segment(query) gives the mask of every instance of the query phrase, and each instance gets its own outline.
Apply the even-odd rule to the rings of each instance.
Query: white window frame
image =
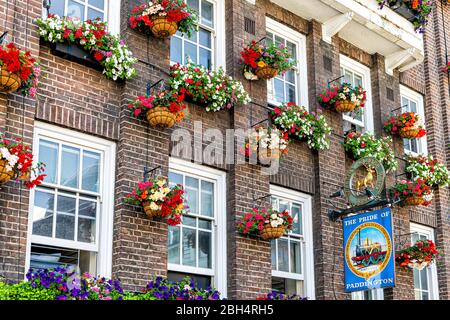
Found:
[[[220,66],[226,71],[226,54],[225,31],[225,0],[202,0],[209,2],[213,4],[214,12],[213,14],[214,18],[214,28],[206,26],[201,26],[204,28],[211,32],[212,32],[213,41],[212,46],[212,70],[217,70]],[[173,61],[169,61],[171,66],[177,63]]]
[[[425,269],[427,269],[429,291],[429,300],[439,300],[439,293],[438,278],[437,271],[436,262],[435,262]],[[410,233],[417,233],[425,236],[430,240],[435,241],[434,230],[433,228],[426,226],[410,222]],[[411,244],[413,244],[412,241],[411,239]],[[415,294],[415,287],[414,292]]]
[[[31,243],[74,249],[91,251],[97,253],[97,273],[110,278],[112,271],[112,252],[113,230],[114,208],[114,192],[115,170],[116,146],[113,142],[57,126],[41,122],[36,121],[34,126],[33,151],[33,159],[38,162],[39,150],[39,140],[40,138],[58,141],[94,150],[102,154],[103,163],[100,164],[100,176],[102,189],[100,191],[100,205],[98,209],[98,218],[96,221],[98,233],[96,234],[97,242],[94,246],[88,243],[84,244],[70,240],[56,239],[32,234],[33,224],[34,190],[30,191],[27,248],[25,270],[30,269]]]
[[[370,68],[344,55],[340,54],[340,67],[347,69],[363,76],[363,85],[366,92],[366,102],[364,108],[364,124],[344,114],[343,115],[343,119],[346,121],[359,126],[363,126],[365,132],[374,132],[373,113],[372,97],[371,82],[371,77]]]
[[[120,20],[121,4],[121,0],[104,0],[106,9],[104,10],[104,14],[105,20],[108,24],[108,30],[111,34],[116,35],[120,35]],[[47,9],[43,7],[42,12],[42,18],[46,18],[48,15]],[[65,1],[65,7],[64,11],[66,15],[67,10],[67,6],[68,0],[62,0]],[[80,4],[85,5],[85,1],[75,0],[74,1]],[[86,18],[86,13],[85,16]]]
[[[297,280],[302,280],[304,283],[304,295],[309,299],[315,299],[314,267],[313,233],[312,226],[312,201],[311,196],[289,189],[274,185],[270,185],[270,195],[290,201],[299,203],[302,205],[303,231],[302,256],[301,254],[302,268],[302,273],[301,275],[294,273],[272,270],[272,276],[282,278]]]
[[[369,290],[372,294],[372,299],[369,300],[384,300],[384,290],[381,288],[377,289],[373,289]],[[352,300],[366,300],[364,296],[364,292],[366,291],[355,291],[357,292],[352,292]]]
[[[303,106],[309,111],[308,84],[307,64],[306,41],[306,36],[290,28],[289,27],[266,16],[266,31],[279,36],[297,45],[297,56],[293,58],[297,61],[296,71],[297,83],[297,101],[291,101]],[[269,98],[269,95],[267,98],[269,103],[277,106],[281,105],[281,103]],[[267,86],[270,86],[272,80],[268,80]]]
[[[168,271],[187,273],[210,276],[213,278],[213,285],[225,298],[227,295],[227,255],[226,232],[226,173],[221,171],[173,157],[169,158],[169,171],[190,175],[215,181],[214,185],[215,187],[214,192],[215,196],[214,200],[214,209],[215,213],[212,236],[212,269],[194,267],[170,263],[168,263]]]
[[[417,113],[425,123],[424,99],[421,94],[406,87],[407,86],[400,85],[400,91],[401,105],[403,96],[409,100],[416,102],[417,109]],[[427,139],[425,135],[424,137],[417,139],[421,149],[422,151],[421,153],[417,153],[404,148],[404,152],[409,155],[416,156],[420,154],[424,155],[428,155],[427,144]],[[402,104],[401,106],[401,112],[404,112]]]

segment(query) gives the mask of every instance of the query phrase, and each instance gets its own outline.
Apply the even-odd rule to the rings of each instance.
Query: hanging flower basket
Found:
[[[272,42],[267,45],[260,42],[253,41],[241,50],[241,60],[244,66],[243,72],[246,79],[251,80],[265,79],[266,80],[274,78],[278,74],[284,75],[286,71],[290,70],[295,66],[296,62],[291,55],[288,49],[282,44],[279,46]]]
[[[262,165],[269,165],[273,161],[279,160],[284,155],[288,153],[288,134],[279,130],[279,129],[273,126],[269,127],[265,127],[261,125],[257,125],[250,133],[248,138],[248,142],[245,146],[245,156],[249,158],[252,154],[257,153],[259,162]]]
[[[413,112],[405,112],[398,116],[393,116],[388,119],[384,124],[384,131],[392,135],[399,135],[401,138],[408,139],[422,138],[426,133],[421,117],[417,114]]]
[[[440,255],[440,254],[436,247],[435,243],[431,240],[419,240],[413,245],[408,245],[407,247],[396,252],[395,256],[395,260],[398,266],[405,268],[421,270],[426,267],[432,264]]]
[[[307,142],[309,148],[315,150],[321,150],[328,149],[330,145],[329,137],[331,133],[331,128],[328,124],[323,114],[314,112],[309,113],[303,106],[299,106],[294,103],[290,102],[274,108],[272,115],[273,122],[279,130],[288,133],[289,137],[298,139],[298,140]]]
[[[426,200],[422,197],[424,196],[407,196],[403,201],[403,205],[406,206],[417,206],[422,205],[425,201]]]
[[[160,127],[171,128],[175,123],[177,119],[177,117],[175,113],[170,112],[170,108],[162,106],[157,106],[147,111],[146,116],[147,119],[149,123],[152,127]]]
[[[391,136],[377,138],[370,132],[361,133],[357,132],[350,132],[345,136],[344,143],[344,148],[347,154],[351,159],[356,160],[369,156],[373,156],[382,163],[386,171],[395,170],[398,166],[398,162],[395,157],[395,154],[392,148],[393,141]]]
[[[142,203],[142,205],[145,213],[149,218],[158,217],[164,217],[164,216],[161,209],[152,209],[151,201],[146,201]]]
[[[21,81],[20,77],[16,74],[8,71],[5,67],[1,67],[0,74],[0,92],[8,94],[17,91],[21,85]]]
[[[172,37],[178,30],[181,34],[185,34],[190,38],[192,31],[196,31],[197,18],[194,8],[190,8],[183,0],[153,0],[147,4],[143,4],[134,8],[131,13],[129,21],[131,28],[148,35],[152,35],[157,38],[162,39]]]
[[[176,123],[181,121],[184,117],[184,111],[185,107],[183,103],[184,99],[184,94],[179,95],[173,92],[162,91],[158,94],[147,97],[143,96],[139,96],[128,105],[134,117],[139,118],[145,116],[149,124],[153,127],[171,128]]]
[[[249,95],[245,90],[242,83],[225,74],[224,68],[220,67],[215,70],[209,70],[204,66],[193,63],[189,58],[185,65],[175,64],[171,66],[169,84],[172,91],[181,94],[185,94],[187,99],[202,107],[205,107],[208,112],[215,112],[224,109],[228,109],[239,104],[248,104],[251,100]]]
[[[361,87],[354,87],[347,83],[343,83],[340,87],[333,87],[326,90],[317,96],[317,100],[320,105],[325,109],[332,110],[342,113],[349,112],[358,111],[364,108],[366,100],[366,91]]]
[[[261,237],[264,240],[269,240],[282,237],[286,231],[292,229],[293,220],[287,210],[279,212],[271,208],[267,209],[261,209],[253,208],[249,213],[245,214],[241,220],[237,224],[238,231],[244,235]]]
[[[399,132],[400,137],[406,139],[413,139],[417,137],[419,133],[420,129],[419,127],[406,127],[400,129]]]
[[[432,155],[426,156],[409,156],[407,160],[407,164],[405,170],[410,178],[426,180],[427,184],[431,187],[447,187],[450,183],[450,173],[445,164],[441,163],[435,159],[434,159]]]
[[[37,87],[38,87],[41,69],[39,63],[31,56],[30,52],[21,50],[12,43],[7,44],[9,45],[3,46],[0,45],[0,92],[7,94],[19,91],[22,95],[34,98],[36,94]]]
[[[277,74],[278,73],[276,69],[270,66],[264,66],[266,67],[259,68],[258,67],[256,71],[256,75],[259,79],[263,79],[268,80],[274,78]]]
[[[25,186],[30,189],[35,186],[40,185],[46,174],[42,174],[45,165],[42,163],[33,164],[33,154],[29,147],[24,145],[21,140],[12,141],[7,139],[0,138],[0,184],[2,184],[17,178],[24,181]]]
[[[260,231],[259,235],[262,239],[267,240],[271,240],[279,238],[283,236],[285,232],[285,226],[275,227],[270,226],[270,224],[266,224],[262,230]]]
[[[167,17],[163,17],[157,16],[156,15],[151,17],[152,22],[152,26],[151,29],[154,36],[161,39],[163,38],[167,38],[173,36],[177,31],[178,26],[177,23],[173,21],[169,21]]]
[[[416,181],[404,180],[396,184],[390,188],[390,192],[393,198],[401,200],[400,205],[405,206],[420,206],[418,205],[427,206],[430,204],[433,197],[433,193],[431,189],[426,180],[419,179]]]
[[[380,5],[380,9],[383,9],[384,6],[387,6],[411,22],[415,28],[415,31],[418,32],[423,33],[426,25],[428,21],[428,17],[432,10],[433,6],[432,1],[424,1],[402,0],[376,0]]]
[[[336,103],[336,111],[341,113],[352,112],[356,108],[356,104],[347,100],[345,100]]]
[[[165,178],[160,177],[156,179],[152,179],[148,181],[139,182],[138,187],[133,190],[133,192],[125,197],[124,202],[133,205],[141,205],[145,213],[149,218],[156,217],[166,218],[168,225],[178,225],[181,221],[182,215],[186,213],[187,207],[184,206],[184,191],[182,185],[177,185],[170,189]]]
[[[2,184],[14,179],[15,175],[15,172],[12,170],[8,170],[7,167],[7,161],[3,159],[0,159],[0,184]]]

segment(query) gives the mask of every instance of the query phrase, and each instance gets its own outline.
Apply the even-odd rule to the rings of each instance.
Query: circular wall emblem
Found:
[[[345,256],[346,262],[349,268],[354,274],[367,280],[372,277],[382,272],[386,267],[389,262],[392,252],[392,242],[388,233],[384,227],[377,223],[371,222],[366,222],[352,232],[348,239],[345,250]]]
[[[354,206],[359,205],[363,205],[371,201],[367,193],[366,188],[374,197],[378,197],[384,189],[384,182],[386,174],[384,167],[380,161],[373,157],[366,157],[356,161],[351,167],[350,171],[347,175],[344,188],[344,192],[350,204]]]

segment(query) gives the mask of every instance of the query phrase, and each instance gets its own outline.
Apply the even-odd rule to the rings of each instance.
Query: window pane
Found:
[[[275,43],[277,46],[284,45],[285,45],[285,40],[282,38],[276,35],[275,36]]]
[[[182,40],[176,36],[172,36],[170,40],[170,60],[177,63],[182,63]]]
[[[412,101],[410,101],[410,111],[413,112],[417,113],[417,106],[416,102]]]
[[[39,161],[40,161],[46,164],[45,168],[45,172],[46,176],[44,179],[45,182],[52,183],[56,183],[56,179],[58,160],[58,144],[56,143],[44,140],[39,140]]]
[[[414,288],[419,289],[420,289],[420,279],[419,270],[414,269],[413,271],[414,283]]]
[[[188,204],[190,212],[194,214],[198,214],[198,199],[199,195],[198,188],[198,179],[197,179],[190,177],[186,177],[186,183],[185,187],[187,204]]]
[[[98,18],[101,18],[99,19],[104,20],[104,16],[103,13],[97,10],[91,9],[93,8],[88,8],[88,14],[87,19],[94,20]]]
[[[291,241],[290,244],[290,250],[291,268],[290,272],[295,273],[301,274],[302,270],[301,269],[301,245],[299,242]]]
[[[91,218],[85,218],[79,217],[78,224],[78,236],[77,241],[89,243],[95,243],[96,229],[96,220]]]
[[[281,200],[280,198],[279,203],[279,211],[290,210],[290,205],[288,201],[284,200]]]
[[[185,33],[184,38],[190,41],[195,43],[196,44],[197,42],[198,32],[192,32],[190,36],[190,37],[186,34]]]
[[[49,13],[54,14],[56,14],[61,17],[64,16],[64,11],[65,1],[52,1],[51,6],[50,8]]]
[[[201,45],[207,47],[207,48],[211,48],[211,32],[208,31],[204,29],[200,28],[199,33],[199,41]]]
[[[418,272],[420,272],[421,288],[423,290],[428,290],[428,269],[426,268],[423,269]]]
[[[183,216],[182,219],[182,224],[186,226],[196,227],[196,218],[189,217],[187,216]]]
[[[362,86],[363,84],[362,77],[358,75],[355,75],[354,80],[355,78],[354,82],[354,86]]]
[[[79,210],[78,215],[95,219],[97,214],[97,203],[93,201],[79,199]]]
[[[199,48],[199,55],[200,61],[199,59],[199,64],[204,66],[209,69],[213,68],[212,67],[211,51],[201,48]]]
[[[429,300],[429,293],[425,291],[422,291],[422,300]]]
[[[266,32],[266,37],[265,39],[266,45],[271,45],[269,44],[273,43],[273,41],[274,35],[272,33],[268,32]]]
[[[417,141],[415,138],[414,140],[410,140],[410,144],[411,148],[410,151],[417,153],[418,153],[418,146]]]
[[[276,78],[272,81],[274,81],[275,97],[276,101],[281,102],[285,102],[284,90],[284,86],[283,81]]]
[[[78,187],[79,166],[80,156],[80,149],[66,146],[63,145],[62,150],[62,155],[61,174],[60,185],[66,186],[74,188]]]
[[[33,222],[33,227],[32,234],[36,235],[52,237],[53,216],[54,202],[54,195],[46,192],[36,191],[34,199]]]
[[[185,42],[185,58],[191,58],[194,63],[198,63],[197,56],[197,46],[191,43],[187,42]]]
[[[71,240],[74,240],[75,214],[76,198],[74,198],[63,196],[58,196],[57,207],[56,233],[56,238]]]
[[[67,16],[72,17],[77,17],[81,20],[85,20],[84,15],[84,6],[72,0],[69,0],[68,5],[67,12]]]
[[[187,0],[186,2],[190,7],[198,12],[199,10],[199,0]]]
[[[297,55],[297,49],[295,44],[291,42],[287,41],[286,42],[286,46],[290,54],[293,59],[296,59]]]
[[[344,74],[344,78],[343,78],[345,83],[349,83],[349,84],[353,85],[353,74],[350,72],[346,70],[343,72],[345,72]]]
[[[94,192],[99,192],[100,160],[101,157],[99,153],[96,153],[88,151],[84,151],[83,156],[83,162],[82,185],[82,189]]]
[[[302,222],[301,207],[298,205],[293,205],[290,213],[293,219],[293,226],[292,233],[299,234],[303,234],[302,231]]]
[[[199,238],[199,267],[207,268],[211,268],[211,257],[212,253],[211,248],[211,233],[209,232],[200,231],[198,232]]]
[[[202,191],[201,198],[201,203],[202,215],[208,216],[211,217],[214,215],[214,187],[213,183],[205,181],[202,181],[201,184]]]
[[[183,231],[183,253],[182,251],[183,257],[183,265],[194,266],[196,266],[196,231],[192,229],[184,228]]]
[[[102,10],[104,9],[104,0],[89,0],[88,3],[93,6]]]
[[[271,243],[271,258],[272,270],[276,270],[276,240],[272,240]]]
[[[403,97],[402,98],[401,105],[402,109],[402,113],[403,112],[409,111],[409,100],[407,98]]]
[[[202,6],[201,11],[202,11],[201,18],[201,23],[206,25],[210,27],[213,27],[214,22],[213,15],[213,4],[207,1],[203,0],[202,2]]]
[[[284,271],[288,272],[289,271],[288,258],[289,253],[288,252],[288,240],[284,239],[278,239],[278,270],[280,271]]]
[[[169,226],[168,231],[168,262],[171,263],[180,264],[180,227],[176,226]]]
[[[406,139],[404,139],[403,142],[405,150],[410,151],[411,151],[410,140]]]
[[[287,96],[287,101],[290,102],[296,102],[296,93],[295,86],[291,85],[288,84],[286,88]]]
[[[211,229],[212,225],[211,221],[210,221],[199,219],[198,222],[198,227],[202,229],[212,230]]]
[[[286,81],[291,83],[294,84],[295,84],[296,80],[295,82],[295,71],[291,69],[292,70],[288,70],[285,74],[285,77]]]
[[[178,184],[183,185],[183,176],[180,174],[175,173],[171,172],[169,172],[168,180],[171,187]]]

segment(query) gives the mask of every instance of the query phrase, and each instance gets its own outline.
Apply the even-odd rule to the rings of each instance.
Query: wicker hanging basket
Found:
[[[150,204],[152,203],[148,201],[145,202],[143,202],[143,208],[145,213],[149,218],[158,217],[163,217],[161,210],[152,210]]]
[[[350,112],[351,112],[355,109],[356,105],[356,104],[350,101],[346,100],[342,101],[338,101],[335,106],[336,106],[336,111],[341,113]]]
[[[20,88],[21,84],[21,80],[19,76],[17,74],[9,72],[6,68],[2,66],[0,70],[0,92],[8,94],[16,91]]]
[[[164,107],[159,106],[155,107],[154,107],[148,111],[147,112],[146,116],[149,123],[152,127],[157,127],[157,126],[161,127],[170,128],[175,124],[176,120],[176,114],[171,112],[170,111],[168,107]]]
[[[6,160],[2,159],[0,159],[0,184],[2,184],[7,182],[13,179],[15,175],[14,170],[10,171],[7,171],[6,166],[7,163]]]
[[[283,236],[285,232],[285,226],[273,227],[269,224],[265,224],[264,229],[260,231],[260,237],[265,240],[270,240],[279,238]]]
[[[259,160],[264,163],[268,163],[273,160],[279,159],[280,157],[280,150],[278,149],[263,149],[258,151]]]
[[[259,79],[263,79],[268,80],[274,78],[277,74],[277,70],[274,68],[270,66],[266,66],[264,67],[258,68],[255,73],[256,73],[256,75]]]
[[[416,127],[403,127],[405,128],[401,128],[399,132],[400,136],[405,139],[412,139],[416,138],[418,134],[420,129]]]
[[[178,26],[176,22],[172,22],[168,21],[167,17],[163,16],[154,16],[151,18],[153,25],[151,28],[152,32],[156,38],[167,38],[172,36],[177,32]]]
[[[403,205],[408,206],[417,206],[422,205],[425,201],[423,197],[421,196],[407,196],[403,201]]]

